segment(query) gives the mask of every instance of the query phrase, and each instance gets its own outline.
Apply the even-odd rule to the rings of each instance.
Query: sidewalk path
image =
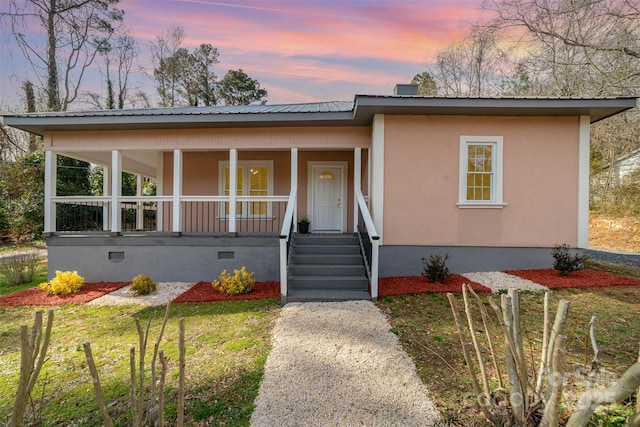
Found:
[[[414,363],[402,349],[396,336],[390,332],[390,325],[373,303],[366,301],[350,301],[333,303],[293,303],[285,305],[273,333],[273,348],[267,359],[264,376],[250,425],[263,427],[272,426],[427,426],[433,424],[441,417],[428,396],[428,390],[416,374]]]
[[[47,258],[47,249],[34,249],[32,250],[28,250],[12,252],[7,253],[3,254],[0,254],[0,264],[8,263],[12,261],[17,257],[22,255],[33,254],[39,258]]]

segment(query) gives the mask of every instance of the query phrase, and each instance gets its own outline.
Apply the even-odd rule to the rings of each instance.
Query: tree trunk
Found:
[[[96,367],[89,342],[85,342],[83,345],[88,365],[91,375],[97,402],[104,424],[108,427],[113,427],[113,423],[107,411],[102,394],[101,389],[98,372]]]
[[[578,427],[586,425],[595,409],[601,404],[610,404],[619,402],[629,396],[634,390],[640,386],[640,362],[637,362],[625,371],[619,380],[614,383],[609,389],[592,389],[587,391],[581,395],[576,406],[576,408],[565,427]]]
[[[513,317],[512,300],[510,296],[503,294],[501,298],[503,320],[505,327],[505,337],[509,344],[506,348],[506,361],[509,384],[510,401],[515,419],[518,425],[524,425],[525,409],[524,403],[526,399],[521,386],[522,382],[520,378],[517,361],[517,357],[516,344],[514,340],[513,327],[514,320]]]
[[[557,427],[559,422],[559,412],[562,395],[563,379],[562,359],[564,350],[566,343],[566,336],[562,335],[559,335],[556,340],[555,350],[551,362],[551,378],[550,382],[551,394],[543,415],[540,426],[545,427]]]
[[[47,85],[48,107],[49,111],[60,111],[61,109],[59,94],[59,80],[56,53],[56,36],[55,19],[57,12],[57,0],[50,0],[50,6],[47,12],[47,34],[48,38],[47,59],[47,72],[48,74]]]
[[[475,331],[467,290],[467,285],[463,284],[462,286],[465,309],[468,325],[479,366],[483,387],[483,398],[479,399],[481,405],[489,404],[491,395],[484,362]]]
[[[541,360],[537,378],[536,382],[535,391],[537,393],[541,393],[544,378],[547,373],[548,368],[547,359],[547,350],[549,338],[549,308],[550,292],[546,291],[544,297],[544,311],[543,340],[541,354]]]
[[[547,351],[546,359],[548,364],[550,362],[553,354],[555,350],[556,339],[558,335],[562,334],[563,330],[568,314],[569,306],[569,302],[565,300],[559,300],[558,306],[554,324],[551,330]],[[548,399],[552,388],[548,388],[546,393],[545,400],[549,400]]]
[[[468,288],[469,292],[473,295],[476,300],[480,310],[483,322],[483,326],[486,333],[489,347],[491,354],[493,364],[499,384],[500,389],[504,387],[501,371],[498,363],[496,357],[493,345],[493,340],[491,334],[489,330],[488,319],[488,314],[484,305],[480,297],[474,291],[470,285]]]
[[[20,326],[21,338],[21,361],[19,381],[13,408],[9,422],[10,427],[24,426],[24,415],[29,398],[41,369],[45,361],[47,351],[50,339],[54,314],[53,310],[49,310],[47,322],[44,335],[44,340],[42,340],[42,311],[36,311],[30,337],[27,325]]]

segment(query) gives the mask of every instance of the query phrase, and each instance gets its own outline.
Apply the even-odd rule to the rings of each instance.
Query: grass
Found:
[[[393,330],[398,336],[404,348],[416,363],[418,374],[428,387],[436,405],[447,419],[456,425],[483,425],[482,417],[475,409],[470,376],[464,363],[459,340],[448,301],[445,294],[422,294],[383,298],[377,303],[390,320]],[[640,340],[640,287],[622,287],[607,289],[579,289],[557,290],[551,294],[553,316],[559,299],[570,301],[569,320],[565,331],[568,336],[567,352],[564,365],[568,380],[565,386],[565,405],[571,407],[584,388],[585,374],[593,356],[587,339],[590,317],[596,315],[596,338],[604,354],[601,358],[602,366],[596,386],[608,385],[637,360]],[[530,367],[530,379],[537,368],[542,334],[543,296],[535,293],[521,293],[521,309],[525,349]],[[634,403],[628,402],[622,405],[614,405],[602,408],[596,417],[607,420],[603,425],[625,425],[622,421],[613,421],[627,416]],[[482,329],[479,314],[475,313],[476,327],[480,341],[485,339],[485,333]],[[491,368],[488,354],[486,362],[495,385],[498,378]],[[497,329],[491,326],[492,337],[499,337]],[[462,298],[458,295],[458,306],[462,307]],[[498,355],[504,354],[504,349],[500,348]]]
[[[47,266],[46,262],[42,262],[38,267],[31,281],[29,282],[17,285],[9,285],[4,277],[0,273],[0,296],[3,295],[14,293],[19,291],[37,286],[41,283],[48,281],[47,270]]]
[[[27,283],[12,286],[8,285],[6,278],[0,272],[0,296],[16,292],[36,286],[43,282],[48,280],[47,273],[47,265],[46,260],[39,264],[39,265],[32,280]],[[32,241],[27,243],[0,245],[0,256],[5,255],[22,252],[28,252],[37,249],[46,249],[46,244],[42,241]]]
[[[186,340],[186,425],[248,425],[270,347],[269,333],[277,316],[279,306],[275,300],[257,300],[208,303],[173,304],[161,346],[169,360],[166,395],[166,421],[175,423],[177,407],[178,318],[185,318]],[[92,426],[101,424],[82,345],[86,341],[90,341],[108,409],[116,425],[125,426],[130,424],[128,396],[129,348],[139,342],[133,318],[139,317],[143,325],[152,317],[147,353],[150,359],[164,313],[164,307],[144,308],[137,306],[119,306],[99,307],[84,305],[67,305],[56,308],[49,356],[32,393],[33,404],[28,411],[28,425],[59,425]],[[20,361],[19,327],[23,324],[31,325],[36,308],[26,307],[0,308],[0,373],[0,424],[6,423],[10,414],[17,385]]]

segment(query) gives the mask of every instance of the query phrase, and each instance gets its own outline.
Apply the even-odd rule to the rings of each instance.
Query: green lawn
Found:
[[[470,376],[465,364],[451,309],[445,294],[422,294],[383,298],[377,304],[389,317],[393,332],[398,335],[403,347],[416,363],[418,374],[426,384],[438,408],[453,425],[485,425],[482,417],[472,403],[474,399]],[[596,338],[603,353],[601,357],[602,364],[596,387],[607,386],[637,360],[640,341],[640,287],[620,287],[607,289],[576,289],[556,290],[551,293],[553,319],[558,300],[563,299],[570,301],[569,317],[565,331],[568,338],[564,366],[567,379],[565,386],[564,415],[568,416],[579,393],[584,391],[586,376],[593,356],[588,338],[589,322],[592,315],[596,315]],[[543,296],[539,293],[524,292],[521,296],[521,310],[525,351],[527,355],[528,366],[538,366],[543,320]],[[632,413],[635,402],[634,398],[622,404],[601,408],[592,425],[623,426],[625,418]],[[478,312],[474,309],[478,338],[486,349],[485,333]],[[487,352],[485,362],[494,386],[498,382]],[[493,337],[500,337],[500,343],[504,341],[495,324],[490,327]],[[457,297],[459,310],[463,307],[462,297],[459,293]],[[497,353],[504,359],[504,346]],[[530,368],[530,380],[537,370]],[[465,326],[467,320],[461,312]]]
[[[178,318],[185,318],[186,342],[186,411],[185,425],[195,425],[202,420],[207,425],[248,425],[270,347],[270,331],[280,309],[276,300],[178,304],[172,305],[161,348],[169,359],[166,398],[166,419],[170,424],[176,420],[178,371]],[[82,344],[90,340],[109,413],[117,426],[130,425],[129,400],[129,348],[139,342],[133,318],[139,317],[143,325],[152,317],[151,330],[147,352],[150,358],[164,313],[165,307],[143,308],[138,306],[98,307],[83,305],[69,305],[56,308],[49,357],[32,392],[33,406],[27,411],[29,425],[59,425],[92,426],[101,424]],[[16,307],[12,308],[0,307],[0,385],[0,424],[6,424],[12,408],[20,367],[20,344],[19,327],[23,324],[32,325],[35,308]]]

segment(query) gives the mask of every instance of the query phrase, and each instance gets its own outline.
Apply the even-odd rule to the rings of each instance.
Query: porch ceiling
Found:
[[[124,172],[143,175],[149,178],[157,178],[157,151],[139,150],[137,151],[121,151],[122,155],[122,168]],[[86,151],[76,152],[67,151],[58,153],[62,155],[102,166],[111,166],[112,155],[111,151]]]

